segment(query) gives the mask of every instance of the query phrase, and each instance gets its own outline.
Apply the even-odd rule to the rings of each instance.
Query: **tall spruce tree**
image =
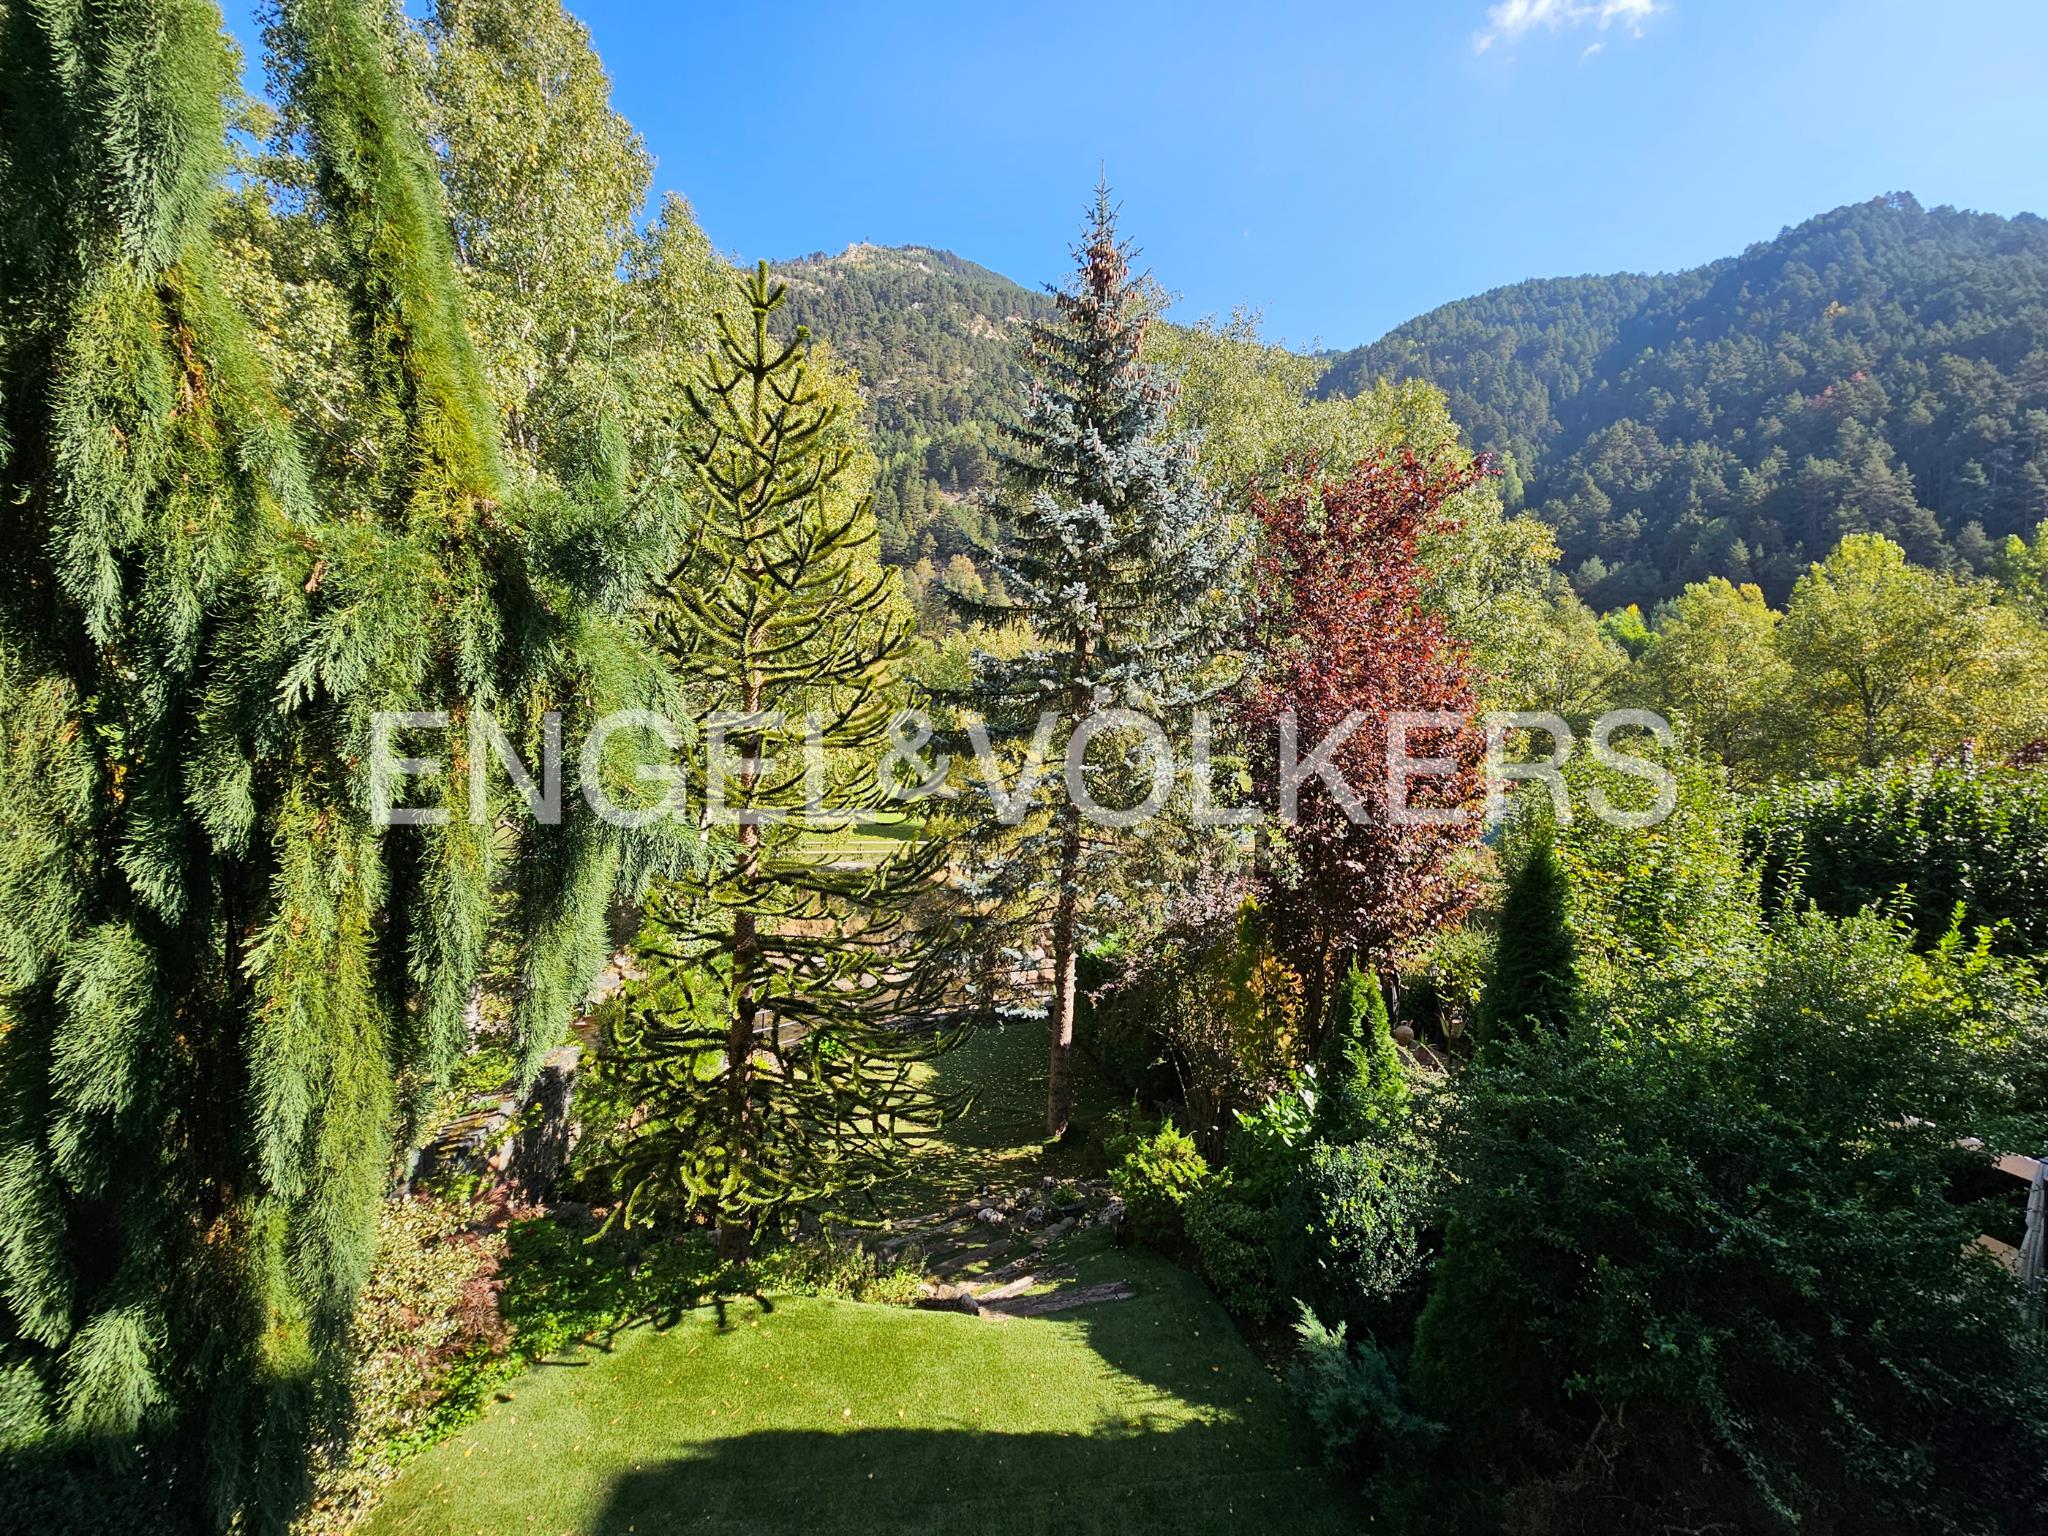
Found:
[[[1119,827],[1087,812],[1061,770],[1077,726],[1099,711],[1121,708],[1143,712],[1184,745],[1192,707],[1212,684],[1221,644],[1222,597],[1241,563],[1241,551],[1199,474],[1196,441],[1167,427],[1175,390],[1163,371],[1141,360],[1154,298],[1133,274],[1107,187],[1098,186],[1071,286],[1057,293],[1054,319],[1031,328],[1025,357],[1033,379],[1026,408],[1002,457],[1009,484],[995,504],[1002,542],[987,557],[998,599],[961,598],[965,617],[1022,629],[1024,644],[976,654],[971,682],[945,696],[993,745],[1021,749],[1020,777],[1003,792],[1012,814],[989,813],[978,828],[974,890],[1000,933],[1004,922],[1050,941],[1053,976],[1048,1018],[1047,1132],[1057,1138],[1068,1130],[1079,952],[1091,932],[1097,897],[1128,865],[1128,854],[1175,823],[1158,817]],[[1134,730],[1108,729],[1093,736],[1080,778],[1098,805],[1121,811],[1144,801],[1156,786],[1145,737]]]
[[[891,1173],[905,1134],[936,1125],[947,1109],[919,1065],[957,1040],[964,1025],[948,967],[944,843],[928,836],[875,863],[834,861],[820,854],[811,827],[848,824],[891,803],[877,769],[887,754],[911,628],[878,560],[871,501],[859,493],[845,400],[820,381],[801,326],[786,343],[770,332],[787,294],[763,263],[744,283],[742,312],[718,318],[718,343],[687,395],[697,426],[698,515],[692,545],[671,575],[660,607],[662,628],[700,724],[694,777],[719,841],[701,876],[660,882],[648,907],[647,980],[629,996],[608,1068],[628,1101],[644,1108],[613,1150],[629,1221],[661,1210],[709,1210],[727,1257],[744,1257],[755,1235],[806,1204],[842,1199]]]
[[[372,416],[371,504],[322,496],[218,278],[212,242],[234,61],[212,0],[129,1],[0,11],[0,288],[0,536],[10,553],[0,584],[0,1411],[14,1465],[48,1496],[50,1529],[97,1517],[116,1529],[279,1531],[303,1499],[306,1439],[325,1412],[403,1116],[457,1049],[493,906],[496,787],[472,821],[467,773],[422,786],[446,822],[387,831],[373,816],[368,766],[375,710],[447,709],[457,730],[475,707],[493,707],[530,750],[545,711],[649,695],[661,675],[629,612],[638,589],[616,558],[582,554],[622,512],[599,436],[581,496],[522,506],[505,501],[488,399],[462,327],[437,189],[412,121],[396,108],[377,26],[354,0],[286,3],[276,33],[336,237]],[[541,1044],[590,973],[623,842],[572,813],[517,888],[524,1026]]]

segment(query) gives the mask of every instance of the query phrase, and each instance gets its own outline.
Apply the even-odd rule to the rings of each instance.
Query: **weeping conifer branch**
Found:
[[[630,612],[654,565],[623,584],[587,550],[630,526],[621,474],[600,430],[582,477],[523,502],[504,495],[491,417],[459,314],[436,186],[411,124],[398,111],[365,10],[345,0],[285,4],[276,31],[338,242],[384,464],[369,515],[332,515],[296,451],[294,426],[216,280],[211,216],[226,163],[222,102],[234,83],[230,51],[211,0],[0,8],[0,193],[18,213],[0,233],[0,536],[12,555],[0,577],[0,1291],[0,1356],[12,1419],[56,1498],[132,1514],[133,1529],[282,1530],[303,1498],[306,1439],[325,1415],[407,1105],[421,1103],[460,1045],[498,892],[511,881],[528,1038],[545,1043],[597,965],[606,899],[639,854],[613,830],[576,815],[509,845],[550,856],[504,867],[500,789],[472,817],[459,723],[488,706],[531,739],[540,716],[663,698],[662,671]],[[388,831],[371,822],[366,768],[375,711],[448,708],[450,771],[420,785],[448,816],[445,826]]]

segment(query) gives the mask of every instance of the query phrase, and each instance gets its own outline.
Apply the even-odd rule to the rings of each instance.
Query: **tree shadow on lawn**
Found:
[[[1013,1186],[1050,1174],[1063,1180],[1089,1173],[1085,1143],[1088,1130],[1115,1105],[1115,1097],[1089,1060],[1077,1059],[1074,1077],[1073,1132],[1064,1144],[1047,1143],[1044,1130],[1047,1027],[1041,1020],[983,1025],[959,1045],[923,1068],[937,1092],[971,1097],[968,1111],[934,1135],[917,1140],[902,1175],[875,1190],[876,1213],[895,1216],[921,1214],[963,1200],[984,1185]]]
[[[1356,1531],[1363,1523],[1364,1506],[1320,1470],[1232,1420],[1155,1428],[1124,1425],[1079,1435],[882,1428],[847,1431],[760,1431],[712,1441],[667,1463],[624,1474],[614,1482],[592,1532],[597,1536],[693,1531],[744,1533],[748,1536],[923,1532],[1007,1536],[1057,1532],[1064,1536],[1194,1536],[1265,1532],[1285,1524],[1290,1536]]]
[[[766,1428],[699,1442],[669,1460],[620,1475],[609,1487],[595,1536],[702,1530],[762,1536],[816,1532],[969,1533],[973,1536],[1017,1536],[1040,1532],[1175,1536],[1265,1532],[1285,1525],[1289,1536],[1358,1531],[1366,1523],[1364,1502],[1319,1464],[1314,1435],[1304,1416],[1252,1355],[1199,1279],[1153,1254],[1108,1248],[1104,1241],[1082,1244],[1074,1255],[1082,1280],[1132,1279],[1140,1297],[1037,1320],[930,1320],[988,1346],[987,1370],[1016,1369],[1006,1349],[1016,1330],[1057,1328],[1076,1336],[1118,1382],[1106,1417],[1077,1430],[984,1430],[973,1425],[966,1401],[941,1409],[959,1422],[938,1427],[850,1427],[844,1431]],[[1068,1381],[1011,1376],[1034,1400],[1027,1417],[1055,1424]],[[905,1361],[904,1384],[917,1381],[918,1364]]]

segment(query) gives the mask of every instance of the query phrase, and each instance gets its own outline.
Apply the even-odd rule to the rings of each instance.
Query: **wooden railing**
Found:
[[[1995,1159],[1997,1169],[2026,1183],[2030,1186],[2023,1240],[2018,1247],[1988,1235],[1979,1238],[1980,1245],[2004,1262],[2027,1286],[2038,1286],[2048,1268],[2048,1182],[2044,1182],[2043,1162],[2036,1158],[2008,1154]]]

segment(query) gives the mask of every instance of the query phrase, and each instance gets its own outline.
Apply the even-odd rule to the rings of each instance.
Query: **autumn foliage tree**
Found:
[[[1459,916],[1469,899],[1456,859],[1481,831],[1474,805],[1484,751],[1469,659],[1441,616],[1427,605],[1418,542],[1448,522],[1444,504],[1493,472],[1485,461],[1424,460],[1406,451],[1366,458],[1340,479],[1324,479],[1313,464],[1252,504],[1263,531],[1253,616],[1260,662],[1240,710],[1249,766],[1263,805],[1279,821],[1264,903],[1292,963],[1305,979],[1310,1027],[1319,1029],[1336,980],[1351,962],[1383,969],[1401,942]],[[1399,776],[1389,772],[1389,745],[1430,768]]]

